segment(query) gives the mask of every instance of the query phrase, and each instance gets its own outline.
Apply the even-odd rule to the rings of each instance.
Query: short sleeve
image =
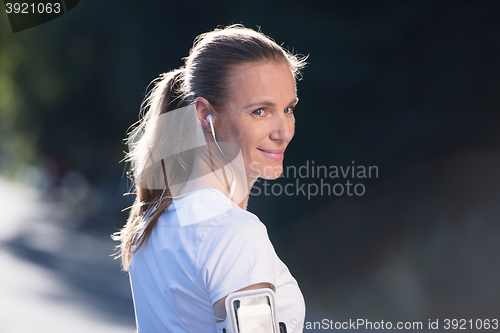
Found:
[[[244,211],[240,212],[232,210],[220,217],[221,221],[208,233],[203,246],[201,247],[198,259],[200,269],[199,273],[212,304],[231,293],[251,285],[259,283],[268,283],[275,285],[275,254],[274,249],[269,239],[265,225],[254,215]]]

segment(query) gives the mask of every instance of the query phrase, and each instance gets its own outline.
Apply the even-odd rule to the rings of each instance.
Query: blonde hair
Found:
[[[257,64],[270,61],[278,63],[287,63],[296,80],[300,78],[300,70],[305,66],[307,57],[300,57],[292,54],[277,44],[273,40],[262,33],[245,27],[241,25],[233,25],[215,30],[200,35],[196,38],[183,67],[167,73],[162,74],[159,78],[153,81],[154,86],[145,99],[142,106],[142,118],[135,129],[129,132],[127,139],[130,149],[125,159],[132,164],[132,177],[135,173],[134,166],[140,165],[147,157],[147,151],[139,144],[132,145],[139,135],[139,130],[147,132],[153,129],[157,120],[160,115],[175,109],[188,105],[198,97],[203,97],[216,107],[226,102],[230,87],[229,78],[231,72],[236,66],[246,64]],[[167,185],[166,190],[156,190],[138,187],[132,190],[136,196],[135,201],[131,208],[127,222],[121,230],[112,235],[113,239],[121,242],[118,248],[117,258],[121,257],[124,270],[128,271],[128,267],[132,254],[149,240],[161,214],[172,202],[170,190]]]

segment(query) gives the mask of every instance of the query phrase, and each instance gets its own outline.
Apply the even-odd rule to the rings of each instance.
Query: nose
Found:
[[[295,120],[293,116],[287,116],[286,114],[282,114],[274,119],[273,126],[272,130],[270,134],[270,139],[274,141],[281,141],[286,144],[288,144],[294,136]]]

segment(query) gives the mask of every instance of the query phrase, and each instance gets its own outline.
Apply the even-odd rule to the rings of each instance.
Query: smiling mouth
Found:
[[[267,157],[276,161],[279,161],[283,159],[284,157],[284,150],[267,150],[259,149],[258,147],[258,150],[262,152]]]

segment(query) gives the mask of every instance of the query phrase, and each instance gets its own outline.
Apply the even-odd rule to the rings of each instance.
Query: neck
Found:
[[[245,210],[247,210],[247,209],[249,198],[250,193],[253,186],[257,179],[258,178],[253,178],[247,177],[247,181],[248,187],[247,194],[245,198],[242,202],[238,204],[239,207]]]
[[[186,194],[200,189],[207,188],[215,189],[229,196],[233,175],[230,169],[227,165],[224,167],[224,171],[227,177],[217,176],[214,173],[209,171],[201,172],[201,168],[207,168],[207,165],[201,166],[195,162],[190,178],[193,180],[187,182],[182,189],[180,194]],[[246,211],[249,199],[250,191],[257,179],[248,177],[237,177],[236,182],[236,187],[233,196],[230,200],[236,204]],[[244,189],[244,183],[246,179],[248,186]],[[201,177],[196,177],[195,174],[205,174]],[[226,179],[230,183],[226,185]]]

